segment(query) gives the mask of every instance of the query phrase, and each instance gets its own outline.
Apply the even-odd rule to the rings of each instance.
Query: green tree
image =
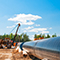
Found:
[[[37,34],[37,38],[40,38],[42,36],[38,35]]]
[[[15,39],[16,42],[19,42],[19,35],[17,35]]]
[[[37,34],[37,38],[38,38],[42,37],[42,33],[38,35]]]
[[[7,34],[6,33],[5,38],[8,38],[10,36]]]
[[[34,38],[37,38],[37,35],[35,33]]]
[[[46,38],[50,38],[50,35],[48,33]]]
[[[5,33],[2,37],[2,39],[5,39]]]
[[[12,33],[9,35],[10,39],[13,39],[14,37],[14,35]]]
[[[41,37],[42,37],[42,33],[38,36]]]
[[[45,38],[46,37],[45,34],[41,34],[43,35],[41,36]]]
[[[57,37],[56,32],[53,36],[52,34],[52,37]]]
[[[29,36],[26,34],[24,34],[23,37],[24,42],[29,41]]]
[[[22,42],[22,38],[23,34],[21,34],[19,38],[21,39],[18,41]]]
[[[2,39],[2,35],[0,35],[0,39]]]

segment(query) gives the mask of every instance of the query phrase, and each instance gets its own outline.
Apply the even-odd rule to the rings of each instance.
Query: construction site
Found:
[[[0,0],[0,60],[60,60],[60,0]]]
[[[13,41],[8,38],[3,39],[5,40],[1,39],[0,40],[0,60],[60,60],[60,55],[59,57],[60,53],[60,46],[59,48],[60,44],[60,37],[47,38],[45,39],[42,37],[38,39],[34,39],[33,41],[23,42],[16,42],[15,39],[17,35],[18,30],[20,26],[20,22],[17,27],[16,33],[15,33]]]
[[[0,40],[0,60],[38,60],[36,59],[41,60],[32,55],[28,55],[30,54],[26,52],[24,54],[23,52],[20,48],[20,47],[18,49],[18,46],[20,46],[21,42],[20,44],[20,42],[16,43],[18,42],[14,42],[19,28],[20,27],[20,23],[19,23],[15,34],[14,39],[13,41],[8,38],[3,39],[5,40],[1,39]],[[18,45],[18,44],[19,44],[19,45]]]

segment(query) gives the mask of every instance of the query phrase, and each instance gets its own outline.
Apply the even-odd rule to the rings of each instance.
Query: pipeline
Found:
[[[29,51],[30,54],[38,58],[44,60],[42,59],[51,60],[60,60],[60,37],[53,37],[55,38],[51,38],[39,40],[34,41],[26,42],[22,45],[22,48],[27,49],[25,50]]]

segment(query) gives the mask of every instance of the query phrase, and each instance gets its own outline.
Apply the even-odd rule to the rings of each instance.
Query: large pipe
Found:
[[[22,48],[25,48],[27,50],[33,55],[40,59],[45,59],[46,58],[48,60],[60,60],[60,37],[53,37],[55,38],[51,38],[40,40],[27,42],[24,43]]]

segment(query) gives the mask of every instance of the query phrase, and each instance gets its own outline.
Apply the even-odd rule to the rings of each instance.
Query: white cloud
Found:
[[[43,33],[49,33],[49,31],[43,31],[39,33],[45,34]]]
[[[21,30],[23,30],[23,32],[27,32],[31,29],[35,27],[31,26],[30,28],[30,26]]]
[[[42,32],[43,33],[45,31],[45,32],[48,32],[46,31],[47,30],[47,28],[35,28],[32,26],[31,27],[29,26],[29,27],[23,29],[23,32],[35,32],[35,33]],[[43,32],[42,31],[43,31]]]
[[[25,29],[23,32],[27,32]]]
[[[52,27],[51,27],[48,29],[52,29]]]
[[[47,30],[47,28],[36,28],[29,30],[29,32],[37,32]]]
[[[20,24],[29,25],[33,25],[35,23],[31,21],[27,22],[24,22]]]
[[[36,24],[36,26],[40,26],[40,24]]]
[[[33,28],[33,26],[29,27],[31,26],[28,27],[23,29],[28,30]]]
[[[35,23],[31,21],[27,22],[18,22],[14,24],[16,24],[20,23],[22,25],[33,25]]]
[[[14,25],[12,26],[8,26],[5,28],[12,28],[16,26]]]
[[[13,21],[21,21],[21,22],[25,20],[25,21],[28,20],[34,20],[41,19],[41,17],[37,15],[27,14],[28,15],[24,14],[17,14],[16,17],[8,19],[8,20]]]
[[[17,14],[16,17],[7,19],[10,21],[17,21],[21,23],[21,24],[28,25],[33,25],[35,23],[31,21],[34,20],[34,21],[38,19],[39,19],[43,18],[37,15],[27,14]],[[28,21],[30,22],[27,22]]]

